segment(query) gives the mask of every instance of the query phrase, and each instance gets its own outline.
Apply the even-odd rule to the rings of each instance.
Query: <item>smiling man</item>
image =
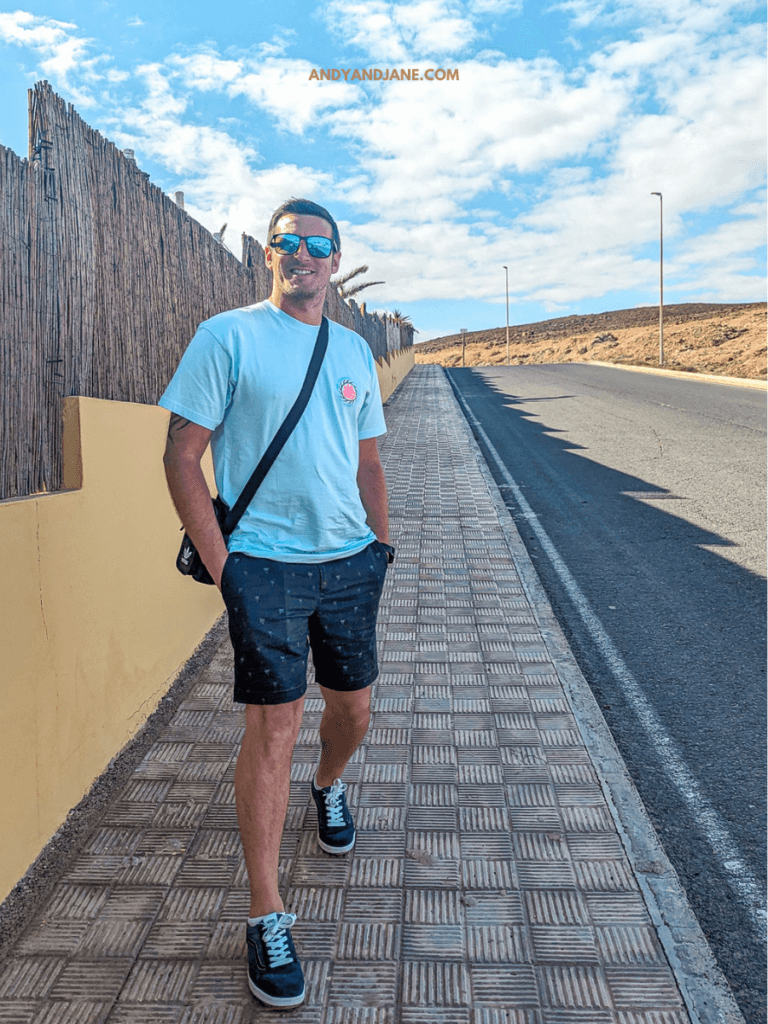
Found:
[[[199,461],[210,442],[219,494],[232,507],[299,393],[316,343],[329,279],[338,268],[341,254],[338,228],[327,210],[305,199],[291,199],[272,214],[264,256],[274,276],[270,300],[213,317],[200,326],[159,404],[172,411],[164,460],[169,489],[184,526],[225,600],[235,658],[234,700],[245,705],[245,732],[235,772],[236,805],[252,895],[247,930],[249,988],[260,1001],[277,1008],[298,1006],[305,998],[303,973],[290,934],[296,915],[286,914],[278,888],[278,856],[289,796],[291,755],[302,720],[309,648],[325,706],[320,728],[321,752],[310,790],[317,807],[319,846],[329,854],[344,855],[355,846],[355,825],[346,801],[342,772],[368,729],[371,685],[378,673],[375,642],[376,617],[387,564],[395,555],[389,544],[386,487],[375,439],[385,431],[376,367],[369,346],[358,334],[330,321],[327,351],[305,412],[227,543],[219,530]]]

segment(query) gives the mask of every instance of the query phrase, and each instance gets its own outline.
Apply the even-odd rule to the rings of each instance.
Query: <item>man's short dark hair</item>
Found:
[[[267,245],[269,245],[276,225],[280,218],[287,214],[291,214],[313,216],[321,218],[328,222],[332,229],[332,238],[337,251],[340,252],[340,237],[337,225],[330,213],[323,207],[309,200],[300,198],[291,198],[279,206],[272,215],[268,228],[267,239]]]

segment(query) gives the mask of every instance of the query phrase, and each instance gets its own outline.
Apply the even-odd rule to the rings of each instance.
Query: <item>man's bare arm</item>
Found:
[[[367,522],[379,541],[389,544],[389,535],[386,482],[378,453],[376,437],[359,441],[359,463],[357,482],[363,506],[366,512]]]
[[[170,419],[164,459],[166,477],[173,502],[186,531],[192,540],[218,588],[228,552],[213,510],[210,493],[201,466],[201,459],[209,442],[212,431],[172,412]]]

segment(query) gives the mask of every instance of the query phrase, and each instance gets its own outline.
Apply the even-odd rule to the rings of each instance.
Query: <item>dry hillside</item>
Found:
[[[666,306],[664,312],[664,364],[667,369],[766,380],[766,306],[765,302],[745,304],[683,304]],[[658,307],[642,307],[591,315],[575,316],[510,327],[510,364],[574,362],[596,360],[621,364],[659,366]],[[466,334],[466,366],[504,363],[506,359],[505,327]],[[415,349],[417,363],[438,363],[445,366],[462,365],[462,337],[457,334],[418,344]]]

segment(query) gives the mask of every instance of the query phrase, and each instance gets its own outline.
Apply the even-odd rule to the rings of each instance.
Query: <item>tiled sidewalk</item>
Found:
[[[287,908],[300,915],[294,931],[308,982],[308,1002],[289,1017],[300,1024],[688,1024],[685,1009],[515,566],[467,430],[441,369],[423,366],[412,373],[387,407],[390,432],[381,447],[389,484],[396,562],[390,571],[381,610],[381,675],[375,689],[372,729],[345,775],[359,830],[356,848],[346,859],[327,856],[317,846],[308,782],[316,760],[322,701],[312,684],[293,762],[291,796],[280,865]],[[242,730],[242,710],[231,703],[232,652],[225,643],[91,836],[41,913],[0,968],[0,1023],[12,1024],[240,1024],[281,1018],[252,1000],[246,985],[244,932],[248,895],[234,808],[233,767]]]

